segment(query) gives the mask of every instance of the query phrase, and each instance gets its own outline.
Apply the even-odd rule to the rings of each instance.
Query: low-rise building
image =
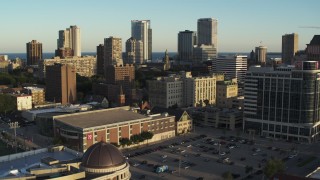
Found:
[[[45,103],[45,93],[44,88],[34,87],[24,87],[25,91],[23,91],[27,94],[31,95],[32,97],[32,103],[35,107],[35,105],[40,105]]]
[[[232,108],[234,103],[232,102],[237,98],[238,94],[238,86],[236,78],[235,80],[230,80],[218,81],[217,84],[217,88],[216,93],[217,93],[216,97],[217,101],[216,106],[220,108]]]
[[[119,144],[121,138],[126,138],[130,139],[132,135],[137,135],[147,131],[153,133],[153,138],[147,141],[149,142],[153,142],[170,138],[175,136],[175,117],[164,114],[158,114],[147,116],[130,111],[130,106],[125,106],[123,107],[106,109],[63,115],[53,117],[54,136],[57,138],[62,138],[70,148],[84,152],[95,143],[101,141],[105,141],[110,143]]]
[[[10,94],[12,97],[15,102],[16,100],[16,106],[18,111],[26,110],[31,109],[32,109],[32,97],[31,95],[23,94]]]
[[[201,108],[188,108],[187,110],[192,118],[194,123],[200,125],[213,127],[218,128],[222,128],[234,130],[234,129],[242,127],[243,113],[243,112],[237,109],[223,109],[212,107],[203,107]]]

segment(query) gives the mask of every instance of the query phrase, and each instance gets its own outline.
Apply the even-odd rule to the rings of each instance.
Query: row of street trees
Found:
[[[120,145],[123,147],[125,146],[129,146],[133,144],[138,144],[145,141],[145,140],[149,141],[148,140],[152,139],[154,134],[152,132],[146,131],[141,132],[140,134],[136,134],[131,136],[129,140],[129,138],[122,138],[118,141],[120,141]]]

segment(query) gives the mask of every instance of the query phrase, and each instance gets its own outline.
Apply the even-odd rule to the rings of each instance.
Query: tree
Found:
[[[233,180],[233,177],[231,172],[229,171],[225,172],[222,174],[223,179],[226,180]]]
[[[14,111],[16,108],[16,102],[13,98],[12,99],[10,95],[4,94],[0,94],[0,113],[6,113]]]
[[[141,137],[145,140],[147,140],[147,144],[148,144],[148,140],[152,139],[154,135],[152,132],[147,131],[143,131],[141,134]]]
[[[269,178],[273,177],[276,173],[283,172],[284,170],[284,164],[282,160],[278,159],[272,159],[268,161],[264,169],[263,170],[265,175]]]
[[[127,145],[131,145],[131,143],[130,139],[126,138],[121,138],[119,141],[121,146],[123,147]]]
[[[141,136],[140,134],[136,134],[136,135],[131,136],[130,140],[135,144],[137,144],[144,141],[144,140]]]

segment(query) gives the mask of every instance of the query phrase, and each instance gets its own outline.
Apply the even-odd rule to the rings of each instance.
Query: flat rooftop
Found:
[[[55,120],[75,127],[82,128],[82,129],[94,127],[99,126],[116,123],[129,121],[132,120],[136,120],[140,119],[151,118],[150,117],[143,115],[127,110],[125,110],[121,108],[114,108],[110,109],[100,110],[84,112],[65,115],[54,117]]]

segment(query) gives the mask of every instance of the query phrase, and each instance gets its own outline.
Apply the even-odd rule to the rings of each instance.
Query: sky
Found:
[[[282,35],[295,32],[299,34],[299,49],[304,49],[315,34],[320,34],[320,22],[319,0],[194,0],[50,0],[9,0],[0,2],[0,23],[0,54],[11,53],[26,53],[26,43],[36,39],[43,44],[43,52],[54,52],[57,45],[58,31],[65,29],[72,25],[77,25],[81,30],[82,52],[96,52],[96,46],[103,43],[104,38],[111,36],[122,38],[123,50],[127,39],[131,37],[131,20],[151,20],[151,26],[153,33],[153,52],[163,52],[167,49],[171,52],[177,52],[177,35],[179,31],[190,30],[197,31],[197,19],[210,17],[218,19],[218,52],[249,52],[257,46],[263,45],[268,47],[268,52],[281,52],[281,41]],[[307,26],[314,26],[319,28],[300,28]]]

